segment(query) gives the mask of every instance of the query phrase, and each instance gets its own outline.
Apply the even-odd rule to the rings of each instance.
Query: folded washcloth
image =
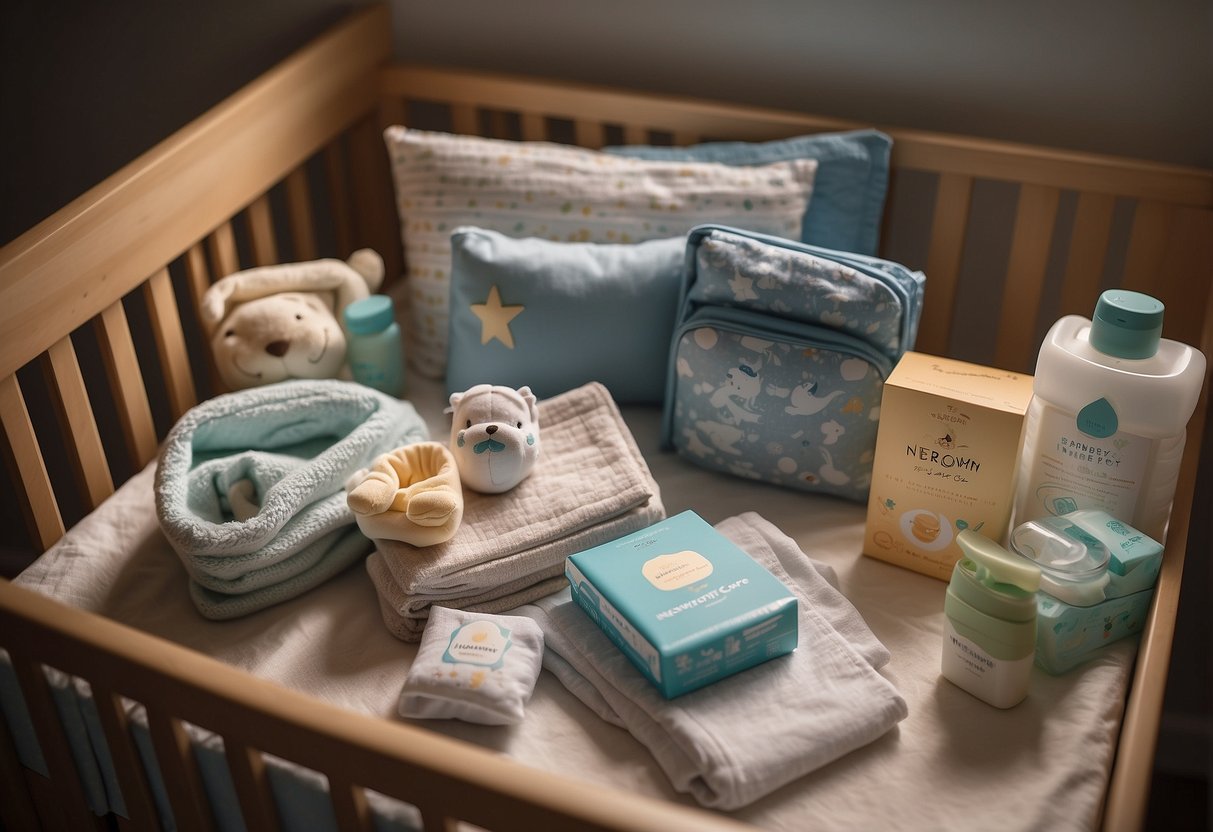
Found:
[[[796,651],[677,698],[666,700],[571,599],[567,590],[514,611],[535,619],[544,631],[546,649],[544,664],[574,694],[606,720],[625,728],[648,747],[677,790],[689,793],[705,806],[728,810],[739,808],[883,735],[907,714],[906,703],[890,682],[876,671],[890,656],[846,599],[828,580],[833,570],[816,568],[791,539],[757,514],[747,513],[718,523],[717,528],[789,586],[799,598],[799,645]]]
[[[205,616],[224,619],[254,611],[296,595],[332,576],[367,552],[371,546],[357,530],[343,490],[347,478],[383,452],[427,438],[426,428],[411,404],[351,382],[332,380],[291,380],[218,396],[186,412],[172,428],[161,450],[155,483],[156,508],[160,527],[191,575],[191,595]]]
[[[544,443],[533,474],[507,493],[488,495],[466,490],[463,520],[452,540],[422,549],[396,540],[376,539],[377,552],[367,559],[367,568],[378,593],[386,625],[397,637],[412,641],[419,639],[431,604],[498,614],[561,588],[564,559],[567,555],[608,541],[661,520],[665,515],[658,487],[607,389],[593,382],[538,403]]]

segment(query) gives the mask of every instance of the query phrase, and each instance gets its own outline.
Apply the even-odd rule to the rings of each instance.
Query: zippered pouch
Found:
[[[853,500],[865,500],[870,483],[883,383],[902,354],[913,346],[919,324],[925,275],[876,257],[836,251],[723,226],[707,225],[691,230],[688,240],[678,319],[671,345],[661,443],[702,467],[793,488],[830,494]]]

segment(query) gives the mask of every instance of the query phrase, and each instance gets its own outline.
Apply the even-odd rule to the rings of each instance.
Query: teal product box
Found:
[[[577,603],[668,700],[796,649],[798,638],[798,608],[795,596],[781,581],[691,510],[631,534],[566,558],[565,573]]]
[[[1110,599],[1090,607],[1074,606],[1042,592],[1037,596],[1037,633],[1035,663],[1049,674],[1059,675],[1098,655],[1100,649],[1123,638],[1141,632],[1147,616],[1154,591],[1150,588],[1125,596]]]

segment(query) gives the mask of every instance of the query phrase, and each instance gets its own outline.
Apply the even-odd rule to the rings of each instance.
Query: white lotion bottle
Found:
[[[1164,541],[1186,437],[1186,425],[1198,402],[1205,372],[1205,357],[1199,350],[1179,342],[1161,338],[1164,304],[1149,295],[1118,289],[1101,294],[1091,321],[1080,316],[1063,316],[1047,333],[1038,356],[1032,398],[1027,414],[1018,474],[1014,527],[1026,521],[1083,509],[1103,510],[1159,541]]]
[[[972,529],[964,529],[955,538],[963,554],[955,565],[945,596],[945,614],[941,672],[946,679],[993,706],[1004,709],[1017,705],[1028,693],[1036,640],[1037,618],[1036,592],[1041,582],[1041,570],[1035,563],[1012,553]]]

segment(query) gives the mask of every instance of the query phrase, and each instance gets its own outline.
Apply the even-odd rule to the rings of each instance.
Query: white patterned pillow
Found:
[[[816,161],[797,160],[747,168],[720,164],[637,160],[555,143],[509,141],[391,127],[384,133],[390,157],[406,258],[409,307],[408,350],[411,363],[426,376],[441,377],[446,367],[451,258],[450,233],[459,226],[471,225],[518,237],[597,243],[629,243],[684,234],[698,224],[713,222],[798,240],[812,188]]]

